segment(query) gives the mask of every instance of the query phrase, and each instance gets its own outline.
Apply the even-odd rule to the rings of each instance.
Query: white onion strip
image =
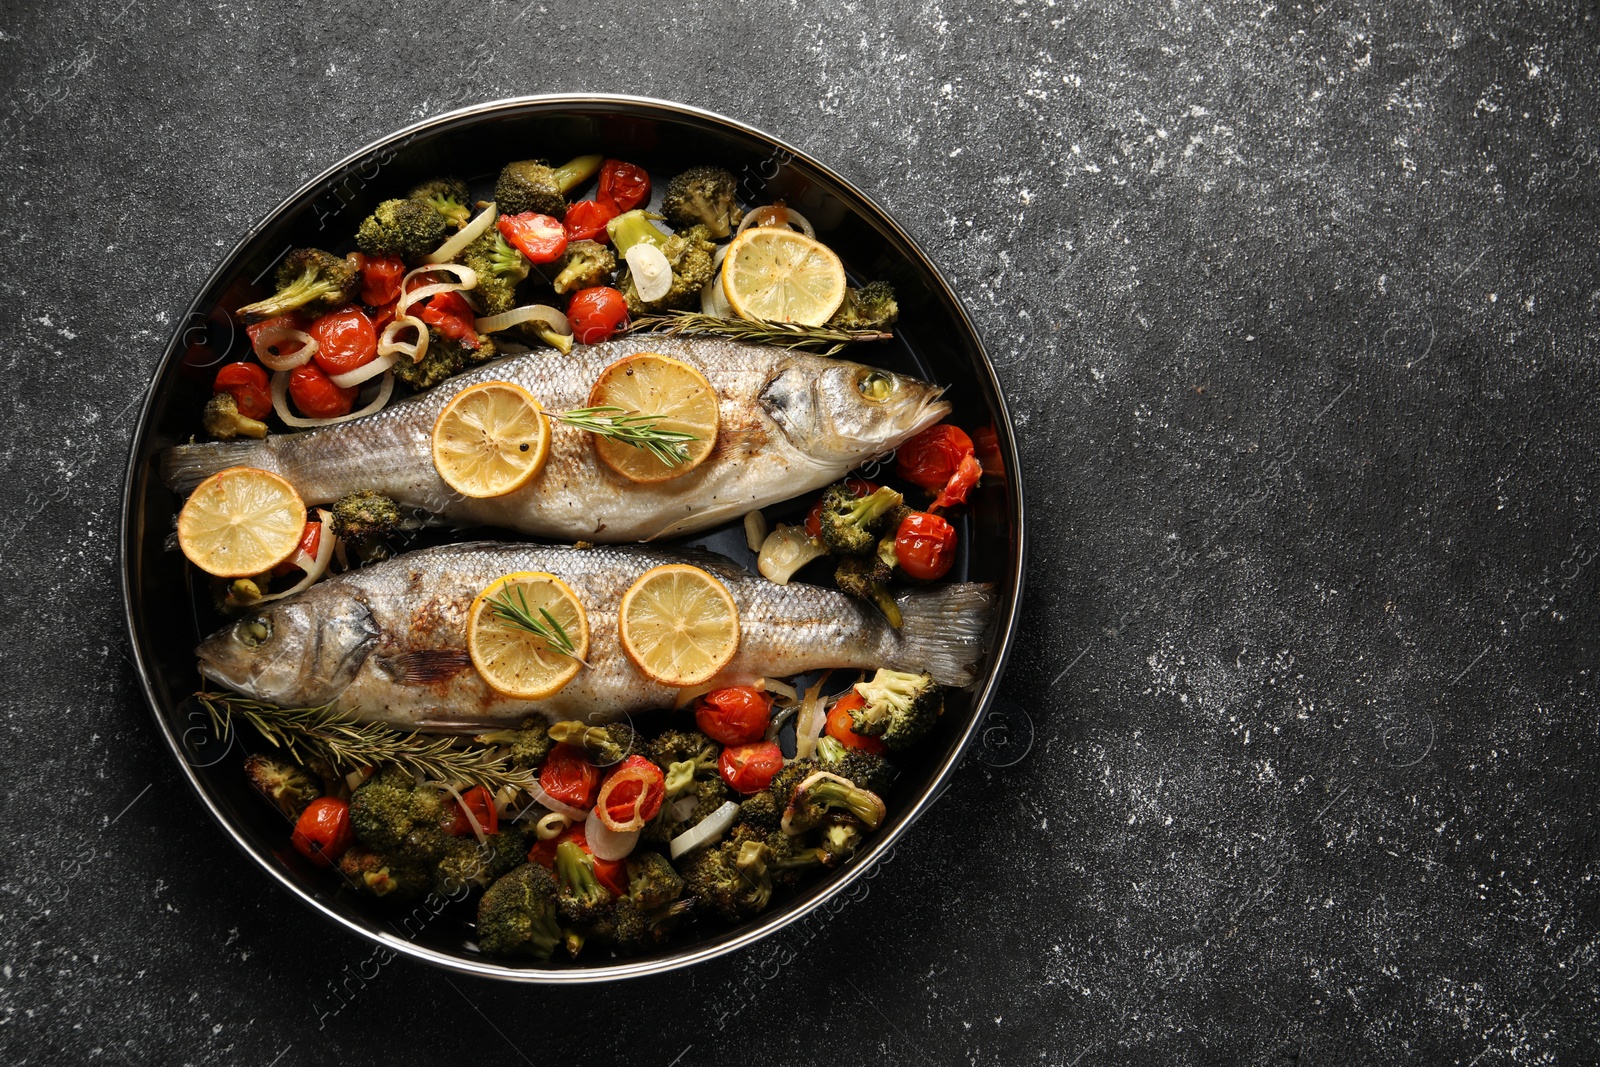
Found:
[[[595,857],[604,861],[613,861],[623,859],[633,851],[640,836],[640,830],[615,831],[606,826],[595,808],[590,811],[585,822],[585,838]]]
[[[401,283],[401,294],[396,303],[394,320],[386,326],[379,340],[378,353],[380,357],[396,353],[406,355],[415,363],[420,363],[425,357],[430,342],[427,324],[408,312],[413,304],[443,292],[468,290],[475,287],[478,279],[475,270],[456,264],[443,264],[435,266],[425,266],[413,269],[404,276]],[[458,280],[454,283],[431,283],[407,292],[409,282],[420,275],[437,272],[454,274]],[[399,340],[400,331],[409,328],[417,331],[416,340],[410,342]]]
[[[737,820],[741,806],[735,801],[727,801],[695,826],[672,839],[669,846],[670,858],[674,859],[704,844],[720,838]]]
[[[801,214],[793,209],[786,206],[789,225],[793,228],[797,228],[808,237],[815,239],[816,231],[812,224]],[[737,229],[736,233],[742,233],[754,224],[756,218],[773,206],[767,205],[747,212]]]
[[[424,258],[425,264],[443,264],[452,261],[464,251],[466,247],[483,235],[496,220],[497,210],[494,203],[490,202],[481,212],[436,250]]]
[[[262,603],[290,596],[307,589],[326,574],[333,556],[335,544],[338,539],[332,533],[332,514],[319,508],[317,512],[321,526],[317,555],[311,559],[309,568],[300,562],[299,557],[302,553],[297,553],[295,560],[297,566],[301,566],[304,573],[302,579],[293,586],[281,592],[262,597],[257,603]]]
[[[376,357],[351,371],[329,376],[332,383],[342,389],[361,384],[386,371],[396,363],[401,352],[394,350]]]
[[[311,428],[336,424],[370,415],[382,409],[388,402],[393,393],[394,381],[392,372],[385,373],[375,398],[364,407],[341,416],[319,419],[306,418],[293,414],[289,407],[287,393],[290,372],[278,372],[272,377],[271,388],[274,410],[283,423],[292,428]]]
[[[486,832],[456,787],[447,782],[439,783],[455,799],[470,826],[480,845],[486,844]]]
[[[319,343],[312,335],[293,327],[280,325],[267,328],[259,332],[252,341],[252,350],[263,365],[272,371],[285,371],[294,369],[307,363],[318,351]],[[273,351],[273,347],[281,345],[285,341],[295,341],[303,346],[291,355]]]
[[[825,725],[826,717],[822,710],[822,689],[831,671],[823,674],[814,685],[806,690],[797,722],[796,739],[796,758],[803,759],[812,756],[817,741]]]
[[[535,781],[527,786],[527,790],[534,800],[551,811],[569,818],[574,821],[586,820],[586,811],[568,804],[549,795]]]
[[[721,267],[729,245],[719,245],[713,256],[713,274],[701,291],[701,308],[702,314],[719,318],[732,319],[736,317],[726,297],[723,287]]]
[[[641,241],[630,247],[624,257],[628,265],[639,299],[647,303],[662,299],[670,292],[673,278],[672,266],[661,249],[646,241]]]
[[[556,333],[571,336],[573,332],[568,319],[562,312],[548,305],[533,304],[517,307],[503,313],[475,319],[475,327],[478,332],[488,334],[502,331],[525,322],[538,321],[550,326]]]

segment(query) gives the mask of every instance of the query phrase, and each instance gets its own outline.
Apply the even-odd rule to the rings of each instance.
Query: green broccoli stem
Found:
[[[849,509],[851,520],[864,528],[871,525],[886,512],[902,503],[903,499],[901,494],[889,487],[881,487],[870,495],[858,499]]]
[[[668,237],[652,223],[650,219],[659,217],[641,209],[636,209],[618,216],[607,224],[607,230],[618,257],[624,257],[629,249],[643,241],[660,248]]]
[[[557,875],[562,889],[571,896],[587,905],[599,903],[607,891],[598,883],[590,856],[576,842],[564,841],[557,846],[555,860]]]
[[[553,169],[553,173],[562,193],[565,194],[592,178],[599,170],[605,157],[599,153],[575,157],[564,164]]]
[[[308,266],[297,279],[277,291],[273,296],[238,309],[239,317],[248,324],[277,316],[297,309],[327,293],[328,285],[320,280],[320,272],[314,267]]]

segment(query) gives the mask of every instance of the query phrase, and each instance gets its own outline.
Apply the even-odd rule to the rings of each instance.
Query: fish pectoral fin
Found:
[[[464,649],[423,649],[386,658],[384,665],[391,675],[404,684],[415,685],[428,685],[447,680],[472,666],[471,658]]]

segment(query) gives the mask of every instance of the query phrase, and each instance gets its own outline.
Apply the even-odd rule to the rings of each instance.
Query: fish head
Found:
[[[355,677],[380,634],[364,601],[348,593],[325,586],[262,606],[213,634],[196,649],[200,674],[239,693],[283,706],[317,706],[334,700]]]
[[[759,395],[762,406],[796,448],[822,463],[851,465],[892,451],[916,433],[946,417],[952,406],[941,398],[942,388],[912,377],[846,361],[797,356],[774,372]]]

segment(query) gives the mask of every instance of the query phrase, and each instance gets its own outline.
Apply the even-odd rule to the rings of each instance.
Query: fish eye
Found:
[[[858,390],[863,397],[872,402],[881,403],[889,399],[896,390],[898,383],[893,375],[881,371],[873,370],[863,376],[858,384]]]
[[[233,636],[236,641],[248,648],[256,648],[272,636],[272,625],[270,619],[262,614],[240,621],[235,627]]]

